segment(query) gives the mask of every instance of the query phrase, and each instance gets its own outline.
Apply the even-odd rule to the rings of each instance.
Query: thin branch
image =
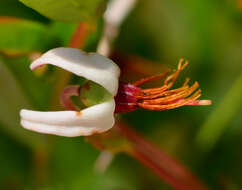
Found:
[[[129,154],[156,173],[160,178],[164,180],[170,185],[176,189],[181,190],[207,190],[208,188],[201,182],[187,169],[180,163],[174,159],[152,143],[148,141],[141,136],[136,132],[131,129],[130,127],[123,123],[117,122],[117,125],[120,129],[123,134],[133,145],[134,151],[129,152]]]

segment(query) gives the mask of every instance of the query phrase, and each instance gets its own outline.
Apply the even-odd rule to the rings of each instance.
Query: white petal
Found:
[[[120,71],[119,67],[111,60],[97,53],[87,53],[75,48],[57,48],[49,51],[44,54],[36,60],[31,64],[31,69],[35,69],[35,68],[44,64],[49,64],[57,66],[62,68],[79,76],[85,77],[86,79],[91,80],[101,85],[106,89],[114,96],[116,95],[118,87]]]
[[[113,99],[110,101],[106,102],[84,109],[79,112],[73,111],[44,112],[33,111],[29,110],[21,110],[20,114],[21,118],[21,124],[24,128],[41,133],[52,134],[60,136],[74,137],[75,136],[86,136],[107,131],[114,125],[114,115],[115,103]]]

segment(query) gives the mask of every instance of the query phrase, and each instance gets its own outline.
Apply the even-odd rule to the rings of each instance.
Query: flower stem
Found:
[[[76,29],[72,37],[71,38],[71,39],[68,46],[72,48],[83,48],[85,44],[85,40],[86,40],[90,32],[90,28],[91,28],[89,23],[83,23],[83,22],[79,24]]]
[[[124,136],[132,143],[133,147],[133,151],[130,151],[127,153],[139,161],[144,165],[149,168],[162,179],[168,183],[169,185],[178,190],[207,190],[208,188],[201,182],[187,169],[180,163],[171,157],[152,143],[148,141],[138,134],[125,124],[117,122],[117,124]]]

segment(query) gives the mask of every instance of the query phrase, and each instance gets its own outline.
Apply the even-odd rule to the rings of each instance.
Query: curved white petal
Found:
[[[49,51],[44,54],[39,58],[32,63],[30,67],[33,69],[44,64],[49,64],[57,66],[62,68],[79,76],[84,77],[97,83],[101,85],[106,89],[114,96],[116,95],[118,87],[118,81],[120,73],[119,67],[111,60],[97,53],[87,53],[75,48],[57,48]]]
[[[72,111],[45,112],[41,112],[28,110],[21,110],[20,114],[21,118],[21,124],[24,128],[41,133],[52,134],[60,136],[72,137],[77,136],[86,136],[107,131],[114,125],[114,115],[115,103],[113,99],[110,101],[106,102],[96,105],[90,107],[82,110],[80,112]]]

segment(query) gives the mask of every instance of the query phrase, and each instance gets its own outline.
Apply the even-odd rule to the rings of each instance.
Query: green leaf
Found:
[[[58,39],[58,41],[60,41],[61,46],[68,46],[70,42],[71,38],[78,26],[78,24],[76,23],[68,23],[60,22],[56,21],[58,22],[52,22],[50,29],[54,36],[55,35]],[[100,41],[102,35],[103,27],[103,23],[104,25],[103,19],[99,19],[98,21],[93,23],[88,23],[91,25],[93,25],[93,31],[92,31],[87,35],[87,39],[85,39],[84,44],[85,42],[83,49],[88,52],[95,52],[99,41]]]
[[[6,67],[12,74],[16,80],[19,86],[23,91],[25,96],[30,104],[32,106],[38,109],[44,110],[48,108],[52,90],[51,83],[51,78],[47,79],[43,77],[37,77],[29,68],[30,63],[30,59],[26,56],[19,57],[15,58],[0,55],[0,61],[2,65],[2,63],[7,66]]]
[[[34,9],[44,15],[52,19],[60,21],[69,22],[78,22],[90,19],[91,18],[100,16],[103,12],[106,4],[106,0],[90,0],[86,1],[82,0],[58,0],[60,1],[52,0],[20,0],[21,2],[30,7]]]
[[[77,190],[81,189],[94,190],[105,190],[118,189],[133,190],[142,189],[137,187],[138,184],[135,183],[131,180],[136,180],[137,176],[130,174],[134,171],[132,167],[127,167],[127,163],[120,163],[120,160],[117,162],[110,165],[105,173],[99,174],[97,170],[96,171],[94,167],[98,155],[98,151],[84,141],[82,137],[72,138],[67,138],[57,137],[56,140],[55,146],[52,153],[50,163],[51,166],[50,175],[52,186],[53,187],[49,189],[70,189]]]
[[[58,41],[60,41],[61,46],[68,46],[70,41],[71,37],[75,31],[78,25],[77,23],[68,23],[58,22],[53,21],[50,28],[51,32],[58,38]]]
[[[26,145],[31,148],[35,148],[44,145],[44,139],[42,135],[28,131],[21,127],[20,128],[19,110],[25,108],[32,108],[31,103],[28,99],[24,92],[25,92],[18,82],[20,82],[20,78],[17,78],[12,75],[9,68],[6,67],[7,64],[3,64],[4,60],[0,58],[0,87],[1,91],[0,102],[0,134],[3,135],[3,132],[22,144]],[[21,69],[17,71],[19,75],[28,79],[28,81],[34,81],[28,77],[29,75]],[[27,86],[24,88],[31,88],[31,86]],[[18,64],[18,61],[15,62]],[[19,65],[21,66],[21,62]],[[13,65],[9,65],[10,67]],[[1,138],[2,140],[2,135]]]
[[[21,18],[43,22],[48,22],[49,20],[45,17],[41,15],[32,9],[23,5],[22,3],[17,0],[0,0],[0,16],[7,16]]]
[[[30,21],[20,20],[11,20],[10,18],[9,22],[7,19],[3,20],[0,19],[0,51],[3,51],[9,53],[27,53],[35,51],[44,51],[52,47],[56,44],[57,40],[54,35],[51,34],[48,29],[45,25]]]
[[[11,138],[8,137],[2,133],[1,134],[0,143],[1,155],[0,160],[1,164],[0,181],[0,189],[8,189],[9,185],[9,179],[11,182],[11,188],[17,188],[24,189],[24,183],[28,183],[29,182],[27,179],[28,175],[31,171],[30,158],[30,153],[29,149],[23,146],[18,142],[17,142]],[[20,185],[19,181],[23,182]],[[0,124],[0,128],[2,127]]]

